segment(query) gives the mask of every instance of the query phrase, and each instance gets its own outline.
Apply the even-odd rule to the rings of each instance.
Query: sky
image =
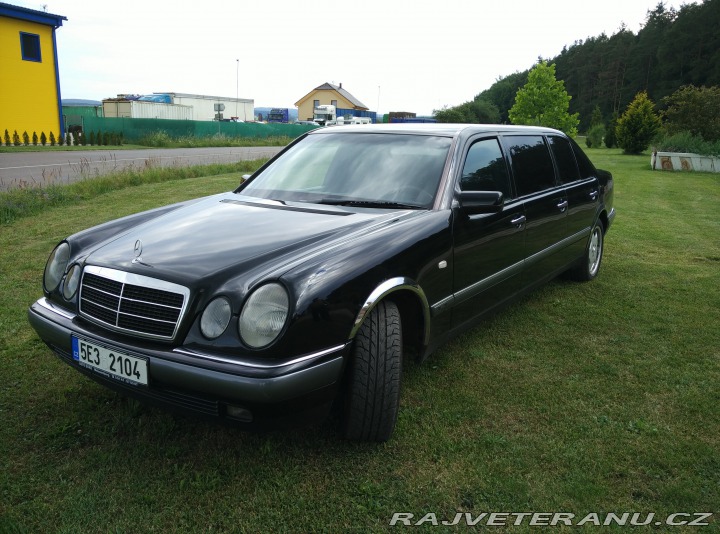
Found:
[[[552,58],[577,41],[605,33],[612,36],[623,24],[636,34],[658,0],[363,0],[359,3],[324,0],[121,0],[3,0],[12,4],[64,16],[68,19],[56,32],[62,97],[100,100],[122,94],[149,94],[155,92],[173,92],[253,99],[256,107],[294,107],[294,103],[325,82],[340,84],[373,112],[406,111],[428,116],[434,110],[467,102],[502,77],[531,68],[539,57]],[[678,9],[683,2],[666,1],[664,5]]]

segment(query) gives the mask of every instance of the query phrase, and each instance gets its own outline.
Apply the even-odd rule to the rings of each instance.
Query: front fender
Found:
[[[397,277],[385,281],[373,290],[366,300],[355,319],[351,333],[350,331],[349,341],[354,339],[365,318],[380,301],[392,294],[399,291],[408,291],[414,294],[417,298],[420,304],[422,314],[423,326],[423,344],[427,346],[429,342],[431,317],[430,308],[428,301],[424,292],[420,286],[412,280],[404,277]]]

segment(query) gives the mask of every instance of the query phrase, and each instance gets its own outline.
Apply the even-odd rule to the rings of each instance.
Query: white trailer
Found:
[[[168,92],[155,92],[154,95],[169,95],[171,102],[175,105],[190,106],[193,111],[192,119],[197,121],[226,120],[231,120],[235,118],[241,121],[250,121],[254,120],[254,99],[248,99],[202,95]],[[219,104],[225,107],[222,111],[216,111],[215,106]]]
[[[167,119],[174,120],[193,120],[193,107],[185,105],[170,104],[132,100],[126,100],[108,99],[103,101],[103,117],[136,118]]]

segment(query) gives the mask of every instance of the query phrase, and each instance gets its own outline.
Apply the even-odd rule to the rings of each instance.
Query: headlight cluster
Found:
[[[210,302],[202,314],[200,325],[201,331],[204,336],[209,339],[214,339],[220,336],[226,329],[230,321],[232,312],[230,303],[225,297],[219,297]]]
[[[283,328],[288,317],[289,305],[289,297],[285,288],[277,283],[270,283],[260,287],[252,293],[246,302],[241,312],[238,322],[238,331],[243,341],[252,348],[261,348],[267,346],[275,340]],[[230,321],[232,313],[230,302],[224,297],[218,297],[209,303],[203,312],[200,322],[201,333],[208,339],[214,339],[220,336],[226,329]]]
[[[67,242],[63,242],[56,247],[51,254],[47,262],[44,273],[43,281],[45,290],[49,292],[55,291],[59,287],[68,266],[70,255],[70,247]],[[65,299],[70,300],[75,296],[79,286],[82,269],[80,265],[74,263],[67,273],[64,284],[62,288],[62,293]]]
[[[51,254],[48,260],[45,268],[43,281],[46,291],[51,292],[58,288],[67,267],[70,255],[70,246],[65,241],[56,247]]]

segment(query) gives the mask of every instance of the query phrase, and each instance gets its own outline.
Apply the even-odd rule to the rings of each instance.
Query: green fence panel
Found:
[[[83,117],[83,128],[85,132],[95,131],[122,133],[125,142],[133,143],[150,134],[161,131],[174,138],[189,137],[201,138],[214,136],[219,134],[228,137],[245,137],[260,138],[282,136],[294,138],[316,127],[308,125],[272,123],[268,124],[258,123],[241,123],[214,121],[202,121],[126,118],[96,117]]]

